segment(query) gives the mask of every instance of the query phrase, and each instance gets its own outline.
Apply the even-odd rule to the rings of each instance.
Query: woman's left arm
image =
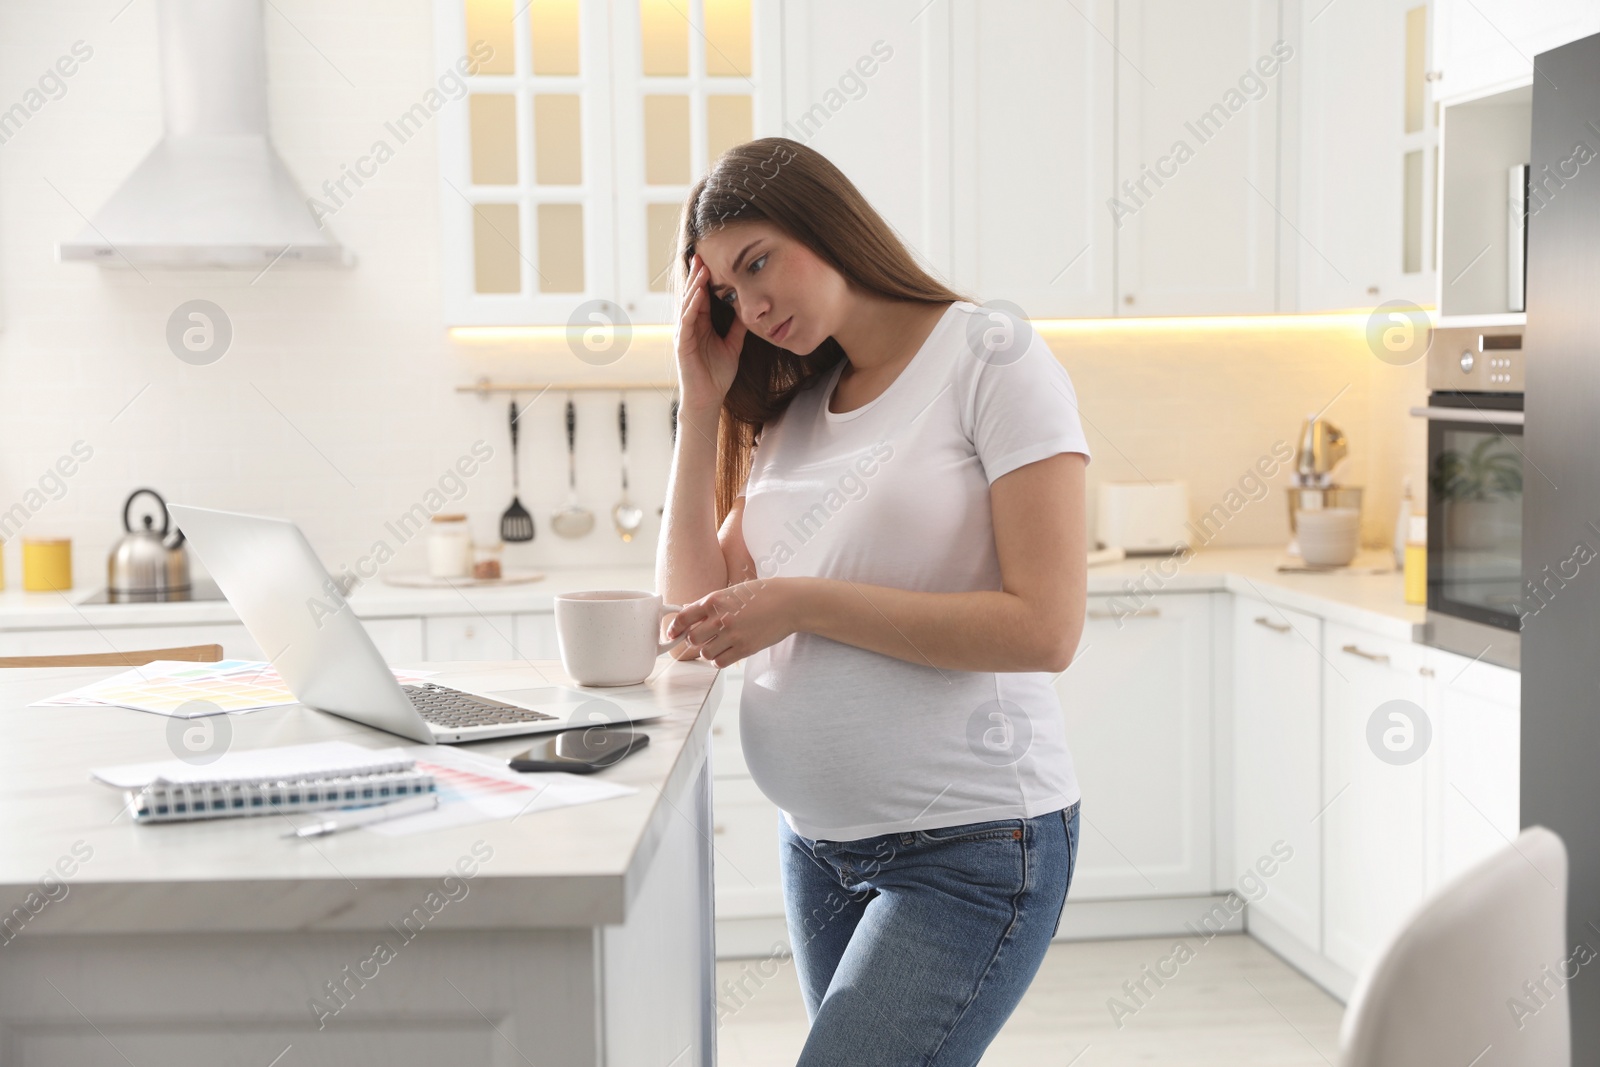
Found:
[[[931,593],[821,578],[760,578],[721,589],[688,606],[676,616],[668,630],[670,637],[689,627],[689,646],[722,668],[796,632],[805,632],[936,669],[1008,672],[1064,671],[1072,661],[1082,632],[1086,603],[1085,455],[1066,451],[1009,472],[990,484],[991,513],[1003,588],[998,591]]]

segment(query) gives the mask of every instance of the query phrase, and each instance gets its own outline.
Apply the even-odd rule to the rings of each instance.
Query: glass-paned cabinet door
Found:
[[[671,323],[675,316],[670,297],[672,258],[681,208],[690,187],[725,149],[744,141],[781,132],[779,5],[776,0],[612,0],[614,109],[616,122],[617,258],[619,297],[633,322]]]
[[[614,214],[608,0],[436,0],[438,83],[445,101],[438,111],[445,309],[448,324],[561,324],[587,299],[615,299]]]
[[[1400,270],[1408,279],[1407,289],[1432,294],[1437,268],[1437,203],[1439,152],[1437,105],[1433,102],[1429,60],[1431,4],[1426,2],[1413,3],[1400,0],[1403,7],[1404,73],[1404,99]]]

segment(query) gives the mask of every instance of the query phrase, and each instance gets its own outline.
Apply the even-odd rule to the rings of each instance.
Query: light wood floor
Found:
[[[985,1055],[982,1067],[1108,1067],[1137,1064],[1182,1067],[1325,1067],[1337,1061],[1337,1036],[1343,1006],[1246,935],[1228,935],[1197,946],[1194,957],[1118,1027],[1106,1003],[1114,996],[1133,1008],[1121,985],[1172,951],[1173,939],[1053,943],[1031,988]],[[808,1024],[790,960],[720,960],[716,968],[723,1015],[718,1033],[719,1067],[794,1067]],[[728,981],[743,992],[728,993]]]

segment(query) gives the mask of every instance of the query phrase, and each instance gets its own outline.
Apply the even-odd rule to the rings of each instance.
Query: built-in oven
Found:
[[[1520,634],[1524,595],[1522,566],[1523,484],[1530,471],[1522,448],[1524,376],[1521,326],[1481,329],[1435,329],[1428,355],[1429,404],[1412,412],[1427,418],[1427,598],[1425,642],[1439,648],[1520,670]]]

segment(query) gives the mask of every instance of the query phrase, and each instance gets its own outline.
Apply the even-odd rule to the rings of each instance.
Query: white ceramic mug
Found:
[[[661,621],[666,614],[682,610],[680,605],[664,604],[659,594],[632,590],[597,590],[557,594],[553,602],[560,658],[567,674],[580,686],[619,686],[636,684],[648,678],[658,657],[686,640],[687,632],[668,642],[659,641]]]

